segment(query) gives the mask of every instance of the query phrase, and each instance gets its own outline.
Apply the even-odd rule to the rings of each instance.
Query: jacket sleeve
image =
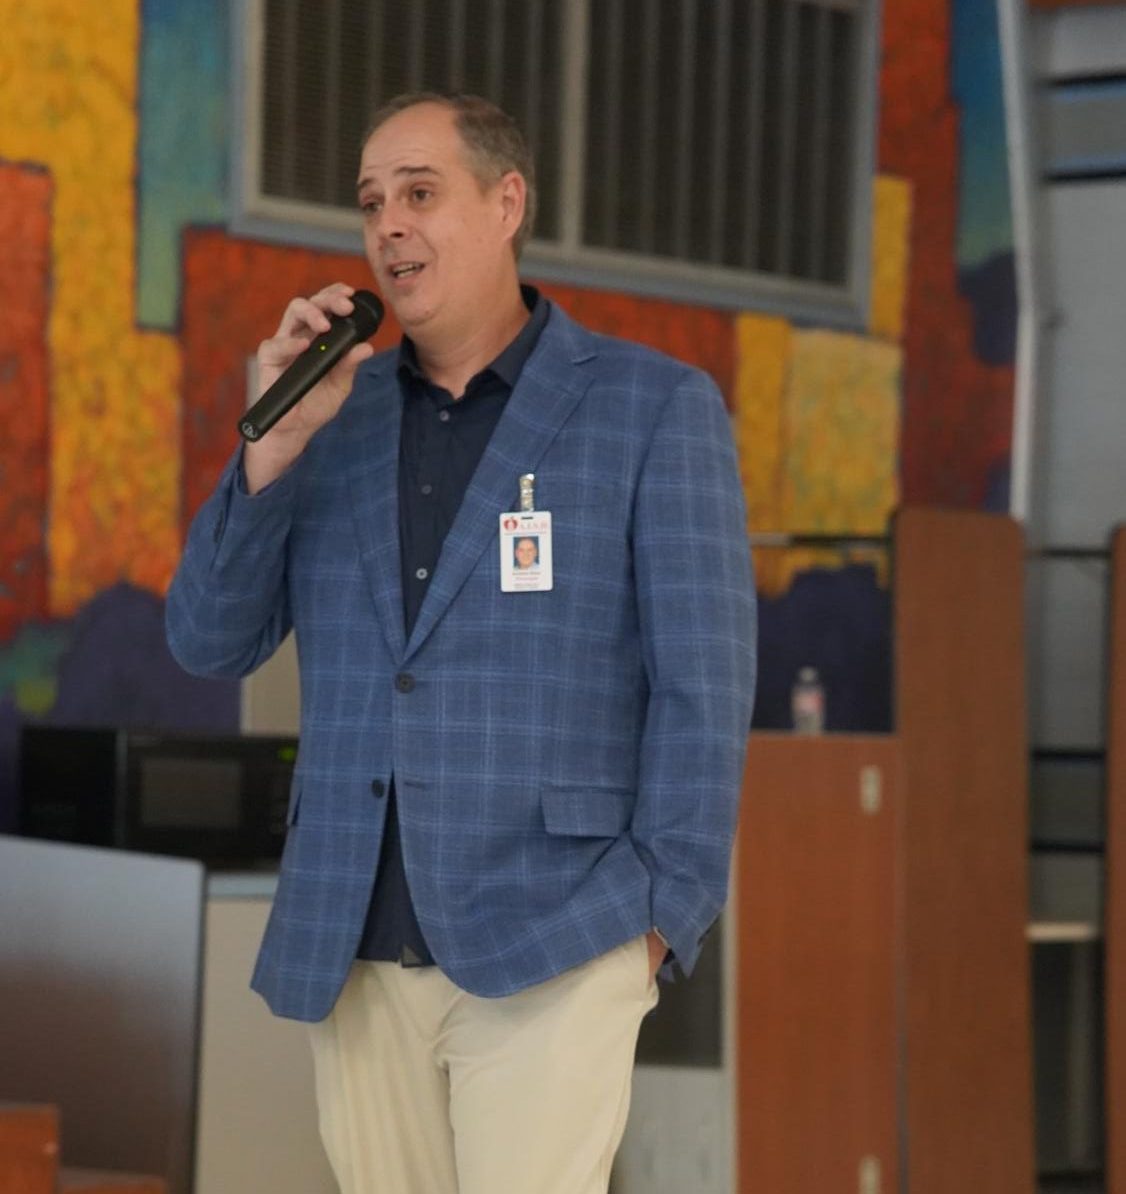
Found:
[[[216,488],[192,521],[181,561],[169,589],[165,611],[167,641],[174,657],[186,671],[202,676],[244,676],[272,655],[291,627],[286,581],[286,550],[299,485],[300,461],[271,485],[253,497],[247,494],[241,480],[241,448],[228,464]]]
[[[680,967],[690,973],[704,938],[725,902],[755,682],[756,605],[745,511],[729,419],[718,389],[705,374],[695,371],[682,380],[666,402],[645,457],[635,499],[633,549],[643,656],[649,683],[649,698],[641,745],[638,798],[631,831],[652,883],[652,922],[668,942]]]

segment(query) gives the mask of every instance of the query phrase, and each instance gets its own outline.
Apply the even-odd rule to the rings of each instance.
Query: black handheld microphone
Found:
[[[345,316],[332,315],[330,329],[318,337],[290,365],[246,413],[238,424],[239,432],[245,440],[253,442],[266,433],[315,386],[352,347],[375,334],[384,316],[384,309],[380,300],[368,290],[358,290],[351,297],[354,307],[353,313]]]

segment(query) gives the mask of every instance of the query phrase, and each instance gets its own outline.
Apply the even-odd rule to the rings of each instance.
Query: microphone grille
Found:
[[[351,297],[354,305],[354,310],[351,317],[360,339],[366,340],[376,333],[384,317],[384,306],[378,297],[370,291],[360,289],[354,292]]]

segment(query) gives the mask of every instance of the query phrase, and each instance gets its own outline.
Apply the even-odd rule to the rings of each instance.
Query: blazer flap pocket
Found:
[[[556,835],[616,837],[626,830],[631,822],[635,799],[634,792],[620,789],[574,787],[558,787],[545,790],[541,799],[547,833]]]

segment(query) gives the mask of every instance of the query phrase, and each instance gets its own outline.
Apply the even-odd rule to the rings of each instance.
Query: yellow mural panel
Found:
[[[753,315],[739,315],[735,322],[735,368],[733,402],[733,430],[738,453],[748,513],[749,528],[753,531],[776,531],[779,527],[782,466],[782,416],[790,347],[791,327],[785,320]]]
[[[49,602],[53,615],[69,615],[98,591],[123,579],[162,594],[178,557],[180,351],[174,337],[135,328],[135,162],[137,131],[136,99],[140,12],[138,0],[44,0],[31,6],[19,0],[0,0],[0,157],[41,164],[51,172],[55,196],[52,232],[53,305],[48,336],[51,359],[51,445],[48,543],[50,559]]]
[[[855,336],[823,331],[794,332],[789,379],[784,414],[786,450],[782,482],[782,529],[798,533],[837,534],[882,534],[898,499],[899,389],[902,355],[899,347]]]
[[[898,342],[903,336],[909,263],[912,204],[911,186],[906,180],[878,174],[874,180],[873,197],[872,286],[869,331],[875,336]]]
[[[749,528],[753,533],[881,535],[898,500],[897,465],[901,352],[897,347],[861,336],[797,331],[786,320],[743,314],[736,319],[736,360],[733,425],[748,508]],[[760,543],[755,550],[759,591],[774,597],[786,591],[796,574],[811,568],[837,568],[853,562],[873,563],[882,580],[886,571],[886,553],[868,548],[771,547]]]
[[[733,402],[733,427],[748,514],[748,529],[754,533],[769,533],[781,530],[781,506],[784,457],[783,418],[792,328],[784,319],[744,314],[735,320],[735,364]],[[760,592],[775,594],[788,583],[780,566],[784,558],[776,553],[760,551],[756,553],[756,580]]]

